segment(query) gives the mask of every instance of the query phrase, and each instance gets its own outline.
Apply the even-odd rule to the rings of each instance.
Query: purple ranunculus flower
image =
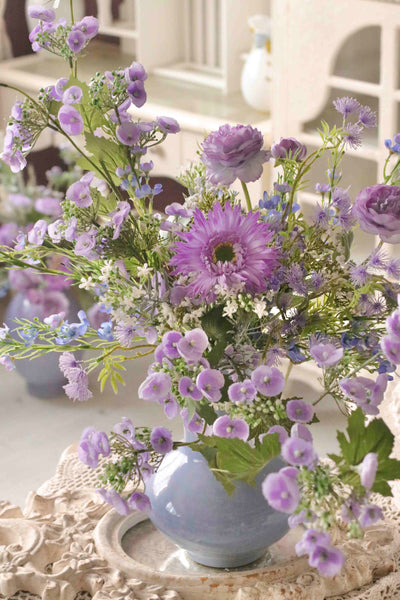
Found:
[[[274,425],[268,430],[267,435],[271,434],[278,433],[279,437],[279,441],[281,445],[289,438],[288,434],[284,427],[280,425]]]
[[[46,234],[47,228],[47,222],[41,219],[36,222],[30,231],[28,235],[28,240],[30,244],[35,245],[42,245]]]
[[[73,25],[73,30],[78,30],[83,33],[86,39],[89,40],[96,36],[98,32],[99,28],[99,23],[97,18],[92,16],[84,16],[83,19]]]
[[[337,548],[333,546],[316,546],[309,558],[309,565],[317,569],[324,577],[333,577],[339,573],[343,567],[345,560],[343,553]]]
[[[301,556],[312,553],[316,547],[329,547],[331,544],[331,537],[329,533],[316,530],[317,529],[310,528],[305,531],[301,539],[295,546],[296,555]]]
[[[141,492],[136,491],[132,494],[128,500],[128,505],[131,509],[145,512],[149,512],[151,509],[151,504],[149,499],[147,495]]]
[[[130,511],[129,507],[126,501],[114,490],[107,490],[103,488],[99,488],[101,489],[96,490],[105,502],[111,505],[119,514],[124,515],[128,515]]]
[[[73,85],[65,90],[63,93],[62,100],[63,104],[68,105],[76,104],[79,103],[82,98],[83,94],[82,90],[79,86],[75,85]]]
[[[218,417],[213,424],[213,434],[219,437],[228,438],[238,438],[244,441],[248,440],[249,432],[249,427],[245,420],[241,419],[232,419],[227,415],[223,415],[225,416]]]
[[[171,117],[162,116],[156,118],[156,123],[159,129],[165,134],[175,134],[180,131],[180,127],[178,123],[175,119]]]
[[[76,29],[71,31],[68,35],[66,40],[67,44],[71,51],[76,54],[80,52],[84,47],[87,41],[86,36],[80,30]]]
[[[58,117],[60,125],[64,132],[71,136],[73,136],[81,134],[84,128],[83,119],[78,110],[74,107],[70,105],[63,105],[59,110]]]
[[[344,352],[342,347],[336,347],[333,343],[329,342],[318,342],[310,345],[310,354],[320,368],[328,368],[335,365],[342,359]]]
[[[206,333],[201,328],[196,328],[184,334],[186,335],[177,342],[177,349],[180,355],[188,362],[198,362],[207,348],[209,343]]]
[[[260,131],[248,125],[240,125],[232,126],[227,124],[221,126],[218,130],[209,134],[204,141],[202,146],[203,152],[201,158],[206,167],[207,178],[214,184],[231,185],[237,178],[245,183],[259,179],[263,170],[263,165],[268,159],[268,153],[262,149],[264,141]]]
[[[116,136],[120,142],[124,145],[131,146],[135,145],[139,140],[141,131],[137,124],[130,121],[124,121],[116,128]]]
[[[205,397],[211,402],[217,402],[221,399],[222,395],[221,390],[223,387],[225,382],[223,374],[218,370],[214,369],[206,368],[198,375],[196,381],[196,385],[203,395]]]
[[[52,23],[55,19],[55,14],[54,10],[38,5],[33,5],[28,8],[28,13],[29,17],[45,22]]]
[[[294,422],[303,423],[308,423],[312,421],[315,412],[313,406],[301,400],[294,399],[287,402],[286,407],[286,413],[289,419]]]
[[[282,458],[290,464],[294,466],[311,466],[316,457],[312,444],[301,438],[293,438],[291,437],[286,440],[282,446]]]
[[[147,99],[147,95],[145,90],[143,81],[138,79],[128,84],[127,88],[127,92],[134,105],[138,108],[144,105]]]
[[[382,184],[376,184],[363,190],[358,194],[352,209],[353,215],[358,222],[362,230],[368,233],[379,235],[382,241],[393,244],[400,242],[400,187]]]
[[[392,335],[387,335],[382,338],[380,343],[383,352],[389,361],[394,364],[400,364],[400,340]]]
[[[179,380],[178,389],[180,394],[185,397],[191,397],[193,400],[198,401],[202,399],[203,395],[202,393],[189,376],[184,376]]]
[[[153,448],[156,452],[162,454],[166,454],[173,449],[173,443],[172,434],[169,430],[163,427],[156,427],[152,429],[150,436],[150,441]]]
[[[139,387],[138,393],[140,398],[147,401],[156,401],[163,400],[167,397],[171,390],[171,385],[172,385],[170,376],[166,373],[153,373],[146,378]]]
[[[285,379],[282,373],[276,368],[263,365],[256,368],[251,375],[251,379],[258,392],[267,397],[271,397],[279,395],[283,390],[285,383]]]
[[[70,201],[75,203],[78,207],[83,208],[87,208],[92,204],[93,200],[91,194],[89,185],[81,181],[77,181],[70,185],[66,192],[66,198]]]
[[[300,493],[297,481],[293,478],[281,472],[276,473],[269,473],[262,484],[262,493],[272,508],[281,512],[290,514],[294,512],[298,506],[300,499]]]
[[[271,148],[271,154],[274,159],[281,159],[290,158],[294,160],[301,161],[304,159],[307,153],[307,147],[294,138],[288,137],[290,138],[281,138],[280,142],[274,143]]]
[[[358,517],[359,524],[363,527],[368,527],[375,524],[378,520],[384,519],[383,511],[379,506],[372,504],[366,504],[361,507],[360,513]]]
[[[378,456],[375,452],[371,452],[366,455],[363,460],[360,466],[359,465],[361,483],[366,490],[370,490],[373,486],[375,479],[378,467]]]
[[[174,274],[188,275],[192,278],[186,292],[189,296],[212,300],[215,296],[214,287],[221,283],[229,289],[235,286],[243,285],[246,292],[261,292],[268,287],[267,280],[272,274],[278,262],[278,249],[267,247],[273,236],[267,224],[258,221],[259,213],[248,213],[244,215],[239,205],[232,207],[228,202],[223,209],[218,201],[207,214],[207,219],[201,211],[196,209],[193,223],[189,231],[180,234],[180,239],[175,246],[175,254],[169,263],[175,267]]]
[[[243,380],[245,381],[234,383],[228,387],[228,396],[231,401],[235,403],[249,404],[253,402],[256,396],[257,391],[254,385],[250,379]]]

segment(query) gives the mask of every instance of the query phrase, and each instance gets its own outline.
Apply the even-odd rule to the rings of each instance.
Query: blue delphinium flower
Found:
[[[108,341],[113,341],[114,337],[112,330],[113,325],[111,321],[106,321],[108,322],[103,322],[100,327],[97,331],[98,336],[102,339]]]
[[[89,322],[85,312],[82,310],[78,312],[79,323],[71,323],[71,324],[66,321],[60,328],[60,335],[55,338],[56,343],[60,345],[71,343],[72,341],[85,334],[89,326]]]

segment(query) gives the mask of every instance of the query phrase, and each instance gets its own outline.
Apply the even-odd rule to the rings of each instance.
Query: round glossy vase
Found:
[[[270,546],[284,536],[288,529],[287,515],[273,510],[262,495],[261,484],[268,473],[276,471],[285,466],[280,458],[273,459],[258,476],[255,488],[243,482],[237,482],[234,494],[229,496],[210,470],[206,461],[200,453],[192,451],[190,448],[184,447],[168,454],[164,459],[159,469],[146,484],[146,492],[150,499],[152,507],[149,516],[154,525],[175,543],[186,551],[193,560],[203,565],[221,568],[232,568],[247,565],[264,555]]]
[[[26,381],[27,389],[30,395],[40,398],[46,399],[64,395],[63,385],[68,383],[58,367],[59,353],[53,352],[33,360],[25,359],[15,361],[16,369]],[[49,315],[44,314],[42,306],[38,304],[32,304],[24,292],[18,292],[12,299],[7,308],[5,316],[5,323],[10,327],[11,333],[16,339],[20,339],[17,334],[12,332],[15,327],[14,319],[22,318],[31,320],[37,316],[41,320]],[[67,291],[66,296],[69,302],[69,307],[66,318],[75,321],[77,313],[80,309],[79,305],[73,296]]]

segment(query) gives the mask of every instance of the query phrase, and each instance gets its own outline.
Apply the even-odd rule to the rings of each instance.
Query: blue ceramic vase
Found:
[[[277,471],[285,465],[280,458],[273,459],[256,478],[256,488],[242,482],[237,482],[234,494],[229,496],[210,470],[207,462],[201,454],[185,446],[167,454],[158,470],[146,484],[146,492],[150,499],[152,507],[149,516],[154,525],[176,544],[186,550],[193,560],[203,565],[220,568],[232,568],[246,565],[262,557],[270,546],[284,536],[288,529],[287,515],[276,511],[270,507],[261,492],[261,484],[268,473]]]
[[[58,364],[60,353],[52,352],[43,356],[33,360],[25,359],[15,361],[16,369],[19,373],[26,381],[27,389],[30,395],[40,398],[47,399],[63,395],[64,393],[63,387],[67,382],[60,370]],[[31,320],[37,316],[41,321],[48,315],[42,305],[32,303],[26,293],[22,292],[18,292],[12,299],[7,308],[5,316],[5,322],[10,328],[12,336],[20,339],[17,333],[12,331],[17,326],[14,322],[14,318],[22,318]],[[75,321],[77,313],[80,309],[79,304],[69,291],[65,293],[68,308],[66,318]]]

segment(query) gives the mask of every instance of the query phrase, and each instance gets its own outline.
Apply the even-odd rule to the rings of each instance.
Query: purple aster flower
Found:
[[[274,159],[284,159],[289,158],[298,161],[302,161],[305,157],[307,153],[307,149],[305,145],[301,143],[294,138],[290,137],[288,138],[283,138],[278,142],[274,143],[271,148],[271,154]]]
[[[278,433],[279,437],[279,441],[281,445],[289,438],[287,431],[282,426],[278,425],[273,425],[268,431],[266,435],[277,433]]]
[[[128,146],[132,146],[136,144],[139,140],[140,136],[140,130],[137,125],[138,124],[128,121],[124,121],[117,127],[116,132],[116,136],[121,143]]]
[[[392,335],[387,335],[382,338],[380,344],[383,352],[390,362],[394,364],[400,364],[400,340]]]
[[[66,393],[72,400],[76,400],[81,402],[90,399],[93,395],[87,386],[89,385],[87,372],[82,369],[77,369],[76,372],[71,371],[69,374],[69,383],[64,386],[63,387]]]
[[[31,229],[28,234],[28,240],[30,244],[35,245],[42,245],[46,234],[47,228],[47,222],[43,220],[38,220]]]
[[[168,358],[172,359],[179,358],[180,356],[177,346],[178,342],[182,339],[182,334],[176,331],[171,331],[164,334],[162,338],[162,344],[164,353]]]
[[[276,473],[269,473],[262,484],[262,493],[272,508],[281,512],[292,514],[298,506],[300,499],[300,492],[296,480],[281,472]]]
[[[154,401],[163,400],[167,397],[171,390],[172,385],[170,376],[166,373],[153,373],[146,378],[144,382],[140,385],[138,392],[139,398],[148,401]]]
[[[44,323],[49,326],[53,330],[59,327],[64,320],[66,315],[65,311],[63,311],[58,313],[52,314],[47,317],[43,318]]]
[[[176,417],[179,413],[179,410],[180,406],[178,402],[175,397],[170,394],[163,400],[159,402],[164,406],[164,412],[168,419],[172,419]]]
[[[366,504],[361,507],[359,516],[358,517],[359,524],[363,527],[368,527],[375,524],[378,520],[384,519],[383,511],[379,506],[372,504]]]
[[[147,495],[141,492],[136,491],[132,494],[128,500],[128,505],[131,509],[140,511],[145,512],[149,512],[151,509],[151,504],[149,499]]]
[[[386,328],[389,335],[393,338],[400,342],[400,309],[396,309],[386,320]]]
[[[153,448],[156,452],[162,454],[166,454],[171,451],[173,447],[173,443],[172,434],[169,430],[163,427],[156,427],[152,429],[150,436],[150,441]]]
[[[295,546],[296,556],[310,555],[317,547],[330,547],[331,543],[331,537],[329,533],[316,530],[312,528],[306,530],[303,535],[302,538]]]
[[[256,396],[257,391],[254,385],[251,380],[247,379],[243,381],[235,383],[229,386],[228,390],[228,394],[230,401],[236,403],[251,404],[254,400]]]
[[[237,178],[244,182],[255,181],[260,178],[263,170],[263,165],[268,159],[268,153],[262,149],[264,141],[260,131],[250,126],[239,125],[233,126],[226,124],[208,135],[202,145],[203,152],[201,158],[206,167],[207,178],[214,184],[231,185]]]
[[[134,61],[130,66],[131,67],[126,68],[124,72],[127,82],[133,82],[138,80],[141,81],[145,81],[148,76],[142,64]]]
[[[267,288],[267,278],[270,277],[277,264],[278,251],[274,248],[269,248],[265,245],[271,241],[273,235],[267,224],[258,222],[259,213],[248,213],[244,216],[239,205],[232,208],[228,202],[224,209],[217,202],[206,217],[200,210],[196,209],[193,224],[190,230],[180,235],[182,241],[177,242],[175,247],[176,253],[169,263],[175,267],[174,274],[190,275],[192,280],[187,289],[188,296],[198,296],[202,299],[213,299],[215,284],[224,284],[228,289],[236,285],[243,285],[246,292],[260,292]]]
[[[271,397],[279,395],[284,390],[285,380],[283,375],[276,367],[260,366],[253,371],[251,376],[251,380],[255,386],[258,392],[267,397]]]
[[[191,397],[193,400],[198,401],[202,399],[203,395],[202,393],[192,380],[190,377],[184,376],[179,380],[178,389],[180,394],[185,397]]]
[[[362,127],[356,124],[348,123],[344,130],[344,140],[346,145],[353,149],[358,149],[362,143],[362,139],[361,135],[362,131]]]
[[[136,80],[128,84],[127,88],[127,92],[132,101],[133,104],[138,108],[144,105],[147,99],[147,95],[145,90],[143,80]]]
[[[289,419],[292,421],[300,423],[308,423],[312,421],[314,414],[314,410],[313,406],[301,400],[294,399],[287,402],[286,407],[286,413]]]
[[[180,127],[178,123],[174,118],[170,117],[161,116],[156,118],[156,123],[159,129],[165,134],[175,134],[180,131]]]
[[[366,454],[360,466],[360,475],[361,483],[366,490],[370,490],[373,486],[375,479],[378,467],[378,455],[373,452]]]
[[[350,97],[341,97],[332,102],[336,110],[346,118],[351,114],[355,113],[360,111],[361,107],[359,102],[355,99]]]
[[[238,438],[244,441],[248,440],[249,432],[249,427],[245,420],[241,419],[232,419],[227,415],[225,415],[217,418],[213,425],[213,434],[219,437],[228,438]]]
[[[368,258],[367,262],[369,267],[377,269],[383,269],[386,267],[388,260],[388,256],[385,251],[384,251],[376,247]]]
[[[73,85],[65,90],[63,93],[62,99],[62,103],[65,105],[71,105],[79,103],[82,98],[83,94],[82,90],[79,86],[75,85]]]
[[[362,287],[366,283],[368,278],[368,274],[367,269],[365,265],[361,264],[362,265],[355,265],[350,267],[350,276],[352,283],[358,287]]]
[[[180,355],[188,362],[198,362],[207,348],[209,343],[206,333],[201,328],[196,328],[186,333],[184,337],[177,342],[177,349]]]
[[[0,356],[0,363],[3,367],[4,366],[7,371],[11,371],[15,369],[15,365],[12,359],[9,355],[2,355],[4,356]]]
[[[343,553],[339,549],[332,546],[327,547],[323,546],[317,546],[309,557],[309,565],[317,569],[325,577],[334,577],[340,572],[343,567],[345,560]]]
[[[313,440],[313,437],[310,431],[307,426],[301,423],[295,423],[292,427],[290,433],[291,438],[300,438],[312,444]]]
[[[225,382],[223,374],[219,370],[206,368],[197,376],[196,383],[197,387],[207,399],[211,402],[217,402],[221,399],[222,395],[221,390],[223,387]]]
[[[398,258],[393,258],[389,260],[389,261],[386,269],[389,276],[394,279],[399,280],[400,278],[400,259]]]
[[[336,347],[333,343],[327,342],[319,342],[310,344],[310,354],[320,368],[328,368],[333,366],[337,364],[343,357],[344,351],[342,347]]]
[[[97,35],[99,28],[99,24],[98,19],[92,16],[85,16],[83,19],[73,25],[73,30],[80,30],[88,41]]]
[[[55,14],[54,10],[38,5],[33,5],[28,7],[28,13],[29,17],[40,20],[40,21],[52,23],[55,19]]]
[[[120,322],[116,326],[114,332],[115,337],[118,341],[123,347],[128,348],[132,346],[135,337],[137,337],[136,328],[132,324]]]
[[[400,242],[400,188],[397,186],[393,186],[382,184],[378,184],[364,189],[358,194],[353,207],[353,215],[358,222],[362,230],[368,233],[379,235],[382,241],[393,244]]]
[[[67,44],[70,49],[73,53],[77,54],[83,49],[86,44],[87,40],[86,36],[78,29],[71,31],[68,35],[66,39]]]
[[[59,217],[63,213],[59,198],[52,198],[48,197],[46,198],[40,198],[36,199],[34,205],[37,212],[50,216],[55,217]]]
[[[70,105],[63,105],[59,110],[58,117],[60,125],[64,132],[71,136],[79,135],[82,133],[84,126],[82,117],[77,109]]]
[[[373,128],[377,126],[377,117],[376,112],[372,111],[372,109],[368,106],[362,106],[358,114],[359,123],[366,128]]]
[[[294,466],[311,466],[316,457],[312,444],[301,438],[288,438],[282,446],[282,457],[290,464]]]
[[[132,442],[135,440],[135,428],[131,420],[125,417],[123,417],[120,422],[113,426],[113,430],[114,432]]]
[[[103,500],[114,508],[119,514],[124,515],[128,515],[130,511],[127,502],[114,490],[107,490],[103,488],[99,488],[101,489],[96,490]]]
[[[187,408],[185,408],[180,412],[184,426],[189,432],[196,433],[201,433],[204,429],[205,421],[196,413],[189,419],[189,412]]]

